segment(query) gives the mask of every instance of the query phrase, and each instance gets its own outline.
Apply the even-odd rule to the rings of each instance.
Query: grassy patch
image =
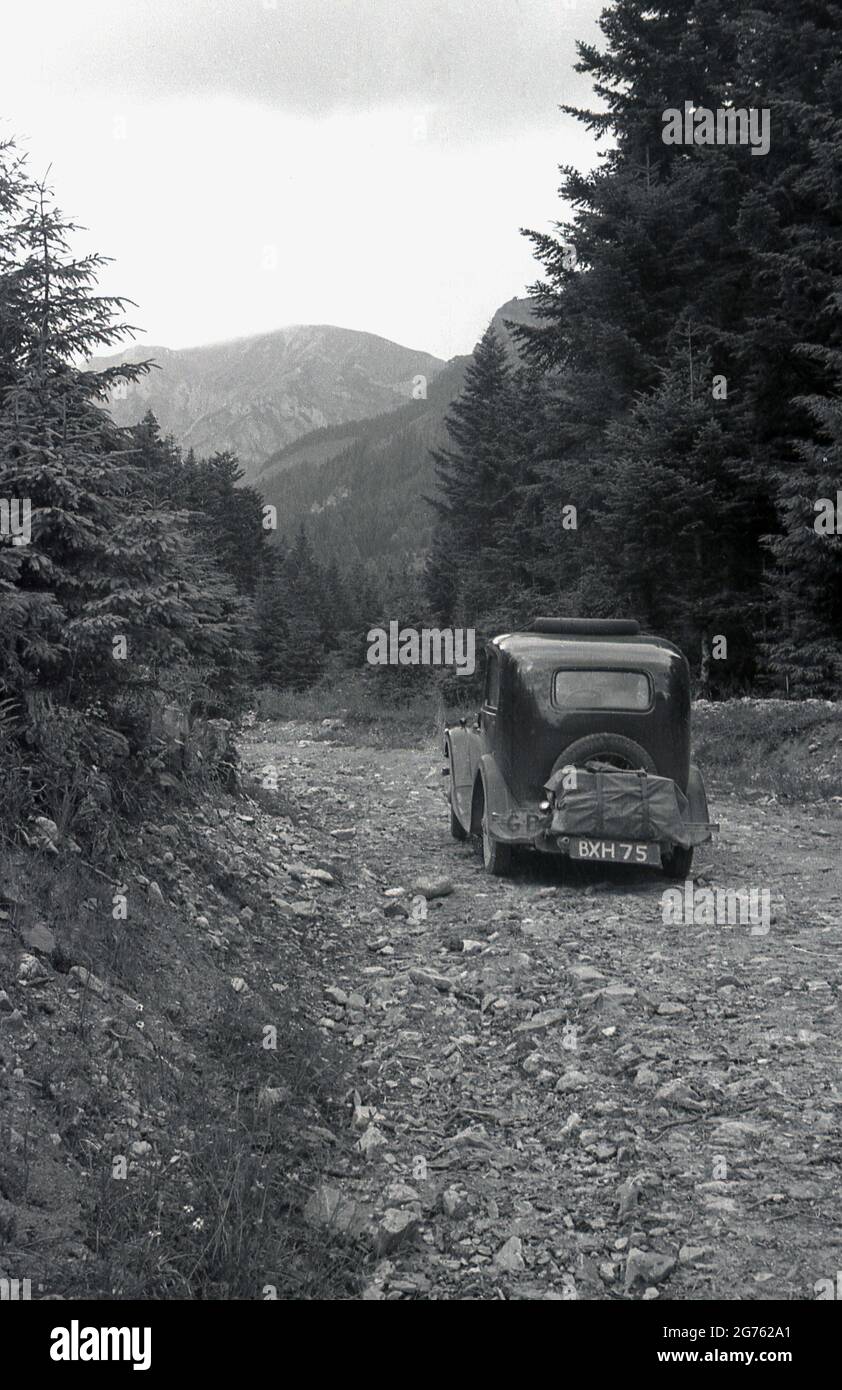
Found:
[[[165,1136],[148,1156],[129,1160],[128,1178],[117,1181],[100,1160],[92,1175],[92,1198],[89,1208],[91,1259],[86,1273],[94,1295],[107,1291],[120,1298],[269,1300],[353,1298],[365,1257],[353,1241],[331,1238],[305,1224],[299,1212],[316,1177],[314,1140],[307,1127],[328,1126],[335,1105],[328,1092],[337,1064],[318,1034],[289,1014],[280,1027],[277,1051],[261,1047],[265,1018],[278,1019],[278,1004],[234,998],[221,991],[206,1022],[199,1022],[191,1035],[199,1060],[199,1074],[174,1073],[169,1067],[152,1076],[144,1105],[163,1102],[168,1118]]]
[[[739,794],[773,795],[782,800],[819,801],[842,795],[842,706],[823,701],[743,700],[719,703],[698,703],[693,712],[693,757],[706,777]]]
[[[453,703],[452,683],[446,687],[434,679],[394,680],[387,675],[351,672],[337,679],[320,682],[306,691],[264,689],[258,692],[255,707],[258,719],[299,721],[320,726],[324,719],[332,722],[323,729],[317,729],[316,737],[350,745],[382,748],[423,746],[439,736],[446,722],[476,708],[476,697],[461,696],[459,706]]]

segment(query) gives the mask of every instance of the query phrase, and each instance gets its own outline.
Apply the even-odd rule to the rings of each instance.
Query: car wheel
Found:
[[[481,779],[478,779],[475,789],[472,810],[472,828],[481,849],[484,870],[494,876],[506,876],[511,868],[512,849],[510,845],[496,840],[490,832],[486,808],[484,790]]]
[[[495,840],[490,833],[487,823],[487,819],[484,814],[482,825],[482,843],[483,865],[486,872],[494,876],[505,876],[510,872],[512,856],[512,850],[511,845]]]
[[[662,855],[662,869],[665,876],[671,879],[684,880],[689,876],[693,859],[693,847],[674,846],[672,850]]]
[[[468,835],[457,816],[452,806],[450,808],[450,833],[453,838],[458,841],[463,842],[467,839]]]
[[[569,765],[583,767],[591,758],[613,763],[616,767],[634,770],[641,769],[650,774],[656,774],[656,766],[653,758],[644,748],[633,740],[624,736],[606,732],[586,736],[574,741],[565,748],[553,764],[552,772]]]

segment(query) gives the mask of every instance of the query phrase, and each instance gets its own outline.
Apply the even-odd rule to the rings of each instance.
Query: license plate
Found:
[[[658,843],[627,842],[570,836],[569,843],[570,858],[602,862],[660,866],[661,862],[660,847]]]

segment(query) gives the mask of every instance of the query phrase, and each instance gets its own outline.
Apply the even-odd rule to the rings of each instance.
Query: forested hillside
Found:
[[[469,358],[454,358],[426,387],[425,396],[378,417],[313,432],[267,459],[255,483],[278,509],[280,535],[292,536],[303,522],[317,553],[336,559],[342,565],[366,562],[376,575],[387,561],[414,571],[422,567],[430,548],[434,518],[429,499],[438,493],[432,452],[446,443],[445,414],[462,391]],[[513,361],[519,351],[512,335],[517,326],[535,322],[530,299],[513,299],[500,308],[491,321]]]
[[[189,349],[132,346],[108,357],[95,357],[90,366],[97,372],[125,362],[153,361],[153,369],[138,378],[116,383],[108,398],[109,411],[119,425],[135,424],[151,409],[165,433],[173,435],[181,446],[204,454],[226,449],[236,453],[249,482],[267,456],[312,430],[351,421],[395,408],[410,398],[416,378],[433,379],[444,364],[433,355],[402,346],[376,335],[327,325],[297,325],[261,335]]]
[[[318,554],[335,558],[343,566],[366,561],[378,568],[388,557],[417,569],[422,563],[431,541],[432,515],[424,497],[436,488],[430,450],[444,439],[444,414],[463,384],[464,361],[454,361],[428,386],[426,399],[412,402],[389,414],[306,437],[266,462],[255,483],[278,509],[280,533],[290,536],[303,521]]]

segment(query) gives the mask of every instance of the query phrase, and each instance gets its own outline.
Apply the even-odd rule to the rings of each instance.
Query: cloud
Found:
[[[344,111],[370,111],[399,104],[429,111],[430,133],[454,136],[522,129],[553,120],[559,101],[587,99],[588,81],[572,71],[575,37],[593,37],[592,23],[601,6],[598,0],[342,0],[76,0],[31,0],[30,20],[50,36],[42,71],[47,81],[87,90],[105,89],[124,99],[216,95],[258,101],[285,113],[312,117]]]
[[[5,14],[0,59],[0,133],[18,136],[36,175],[48,169],[59,205],[87,228],[78,245],[115,257],[102,273],[102,292],[126,295],[139,306],[128,315],[157,343],[180,346],[263,332],[288,323],[333,323],[374,332],[445,356],[470,350],[498,304],[521,292],[539,273],[519,226],[545,227],[564,212],[555,195],[558,163],[590,168],[595,156],[591,134],[556,109],[562,100],[590,104],[587,80],[571,72],[575,38],[592,38],[600,0],[584,0],[573,10],[561,0],[277,0],[276,10],[254,0],[28,0]]]

